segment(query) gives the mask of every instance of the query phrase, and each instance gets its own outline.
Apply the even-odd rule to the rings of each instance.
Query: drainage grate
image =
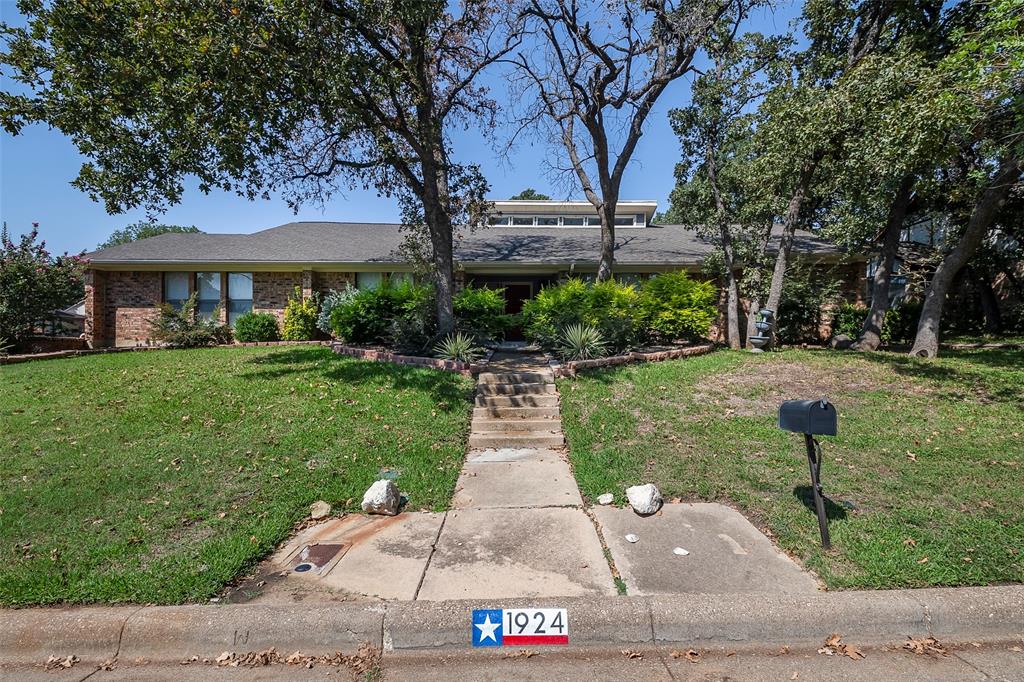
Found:
[[[333,560],[345,549],[345,545],[340,543],[333,544],[315,544],[304,547],[298,555],[298,563],[293,570],[300,573],[316,569],[318,572]]]

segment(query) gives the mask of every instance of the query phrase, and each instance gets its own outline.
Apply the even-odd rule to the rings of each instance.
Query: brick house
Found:
[[[400,225],[332,222],[294,222],[250,234],[166,234],[90,253],[86,284],[85,334],[92,347],[151,345],[150,325],[161,303],[176,304],[196,293],[201,314],[219,309],[223,322],[231,323],[243,311],[269,312],[281,318],[289,296],[298,287],[303,296],[351,287],[373,287],[387,277],[410,277],[414,268],[399,255],[404,236]],[[497,201],[488,226],[456,238],[457,282],[504,287],[508,312],[515,312],[543,286],[570,275],[587,277],[596,272],[600,239],[598,218],[588,202],[526,201]],[[617,220],[616,278],[638,281],[655,273],[682,269],[696,272],[715,246],[684,226],[654,224],[655,201],[620,202]],[[822,266],[843,267],[848,293],[859,299],[863,293],[864,257],[853,256],[809,233],[800,232],[794,249]]]

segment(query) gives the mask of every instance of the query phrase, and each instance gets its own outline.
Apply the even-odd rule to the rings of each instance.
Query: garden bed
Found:
[[[494,351],[488,350],[480,361],[470,363],[423,356],[404,355],[381,348],[370,348],[347,345],[339,342],[332,342],[331,347],[335,353],[364,360],[376,362],[386,362],[399,365],[422,367],[457,373],[466,376],[475,376],[482,371]]]
[[[680,347],[662,347],[643,349],[623,354],[587,360],[579,360],[562,362],[552,359],[551,364],[556,376],[563,377],[571,377],[576,376],[579,370],[616,366],[639,362],[657,362],[705,354],[711,352],[716,347],[712,344]]]

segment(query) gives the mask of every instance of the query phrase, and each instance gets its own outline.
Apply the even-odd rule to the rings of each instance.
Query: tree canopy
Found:
[[[103,249],[144,239],[168,233],[203,233],[195,226],[185,226],[144,222],[138,222],[114,231],[105,241],[98,245],[96,249]]]

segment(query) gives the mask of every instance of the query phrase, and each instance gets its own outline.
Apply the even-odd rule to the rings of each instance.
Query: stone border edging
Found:
[[[331,342],[331,349],[338,354],[374,362],[386,362],[399,365],[424,367],[457,373],[467,377],[479,374],[489,361],[494,351],[490,349],[481,361],[470,363],[419,356],[404,355],[388,351],[351,346],[338,342]]]
[[[658,351],[636,351],[620,355],[587,360],[570,361],[563,363],[553,359],[550,363],[556,376],[565,377],[575,377],[578,371],[584,369],[601,368],[628,364],[634,362],[657,362],[674,359],[705,354],[714,350],[714,344],[704,344]]]
[[[212,659],[226,651],[242,653],[275,647],[280,654],[300,650],[306,654],[353,653],[363,641],[390,651],[407,650],[470,649],[470,613],[473,608],[558,607],[568,608],[571,648],[644,644],[680,644],[697,648],[779,645],[819,645],[832,633],[840,633],[848,643],[866,646],[903,642],[908,636],[932,636],[948,642],[1001,642],[1024,637],[1024,585],[986,587],[818,593],[809,595],[725,594],[692,594],[643,597],[586,597],[397,602],[355,602],[320,605],[205,605],[154,607],[86,607],[65,609],[43,608],[0,611],[0,665],[41,664],[51,655],[76,655],[87,665],[111,659],[177,662],[192,656]]]

